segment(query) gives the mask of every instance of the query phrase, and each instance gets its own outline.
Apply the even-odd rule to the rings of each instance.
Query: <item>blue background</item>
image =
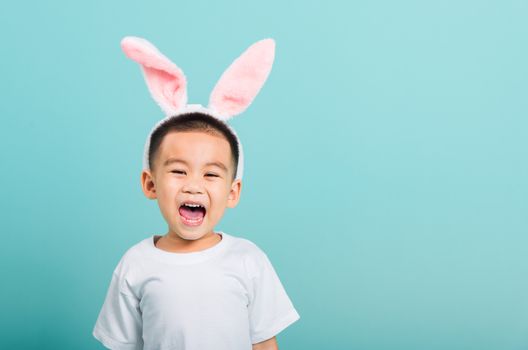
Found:
[[[137,64],[126,58],[118,44],[123,36],[145,36],[181,67],[189,80],[189,102],[206,104],[211,90],[224,69],[252,42],[269,36],[276,40],[276,59],[268,81],[248,111],[231,121],[243,142],[246,159],[242,197],[237,209],[229,209],[217,229],[249,239],[266,251],[302,318],[277,336],[280,349],[480,349],[528,349],[528,20],[528,1],[229,1],[207,2],[73,1],[11,2],[4,4],[0,17],[2,48],[1,63],[0,144],[2,168],[0,265],[2,269],[0,327],[2,349],[103,349],[91,334],[115,265],[127,248],[151,234],[167,232],[156,202],[147,200],[140,190],[141,159],[145,137],[163,113],[150,97]]]

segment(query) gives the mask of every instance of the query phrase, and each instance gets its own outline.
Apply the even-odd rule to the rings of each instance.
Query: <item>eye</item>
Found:
[[[186,173],[184,171],[180,170],[172,170],[171,173],[178,173],[176,174]]]
[[[205,175],[207,176],[218,177],[218,175],[212,173],[208,173],[208,174]]]

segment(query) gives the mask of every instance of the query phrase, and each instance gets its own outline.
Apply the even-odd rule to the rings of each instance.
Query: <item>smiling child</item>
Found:
[[[251,45],[223,74],[212,93],[208,107],[187,104],[186,80],[181,70],[145,39],[127,36],[121,43],[127,56],[140,63],[151,94],[166,113],[166,117],[153,127],[145,145],[141,183],[146,198],[157,200],[160,211],[168,226],[168,232],[163,235],[150,235],[127,250],[114,269],[107,293],[93,330],[93,336],[110,349],[234,350],[278,349],[276,335],[300,318],[267,255],[254,243],[247,239],[215,230],[226,209],[238,205],[242,185],[243,153],[239,137],[226,121],[247,108],[266,80],[273,62],[275,44],[270,38]]]

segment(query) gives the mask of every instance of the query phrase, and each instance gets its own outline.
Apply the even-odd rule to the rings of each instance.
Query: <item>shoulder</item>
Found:
[[[129,273],[138,264],[146,260],[143,258],[145,247],[149,242],[149,240],[153,238],[150,236],[134,243],[131,247],[127,248],[121,257],[114,270],[114,274],[123,275]]]
[[[237,259],[243,261],[247,271],[250,277],[254,277],[254,276],[259,274],[262,269],[270,264],[268,256],[262,248],[254,242],[248,239],[236,236],[230,235],[231,244],[229,249],[230,253],[236,255]]]
[[[230,241],[230,247],[229,245],[230,252],[235,254],[239,254],[245,257],[258,257],[266,254],[257,244],[250,240],[239,236],[229,235],[228,237]]]

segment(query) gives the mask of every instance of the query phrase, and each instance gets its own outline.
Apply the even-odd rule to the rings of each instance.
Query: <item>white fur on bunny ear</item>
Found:
[[[167,116],[174,114],[187,104],[187,86],[186,79],[182,71],[153,45],[145,39],[131,36],[127,36],[121,40],[121,47],[127,56],[141,65],[147,85],[153,98],[160,106]]]
[[[263,39],[253,44],[228,67],[217,83],[210,96],[209,108],[217,112],[222,120],[226,120],[244,111],[252,102],[265,82],[270,72],[274,60],[275,46],[275,41],[272,39]]]

